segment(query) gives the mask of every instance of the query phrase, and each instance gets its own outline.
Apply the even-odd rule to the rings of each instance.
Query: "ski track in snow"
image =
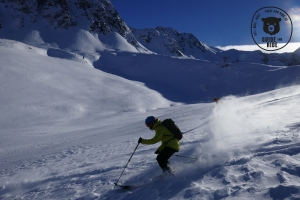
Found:
[[[282,199],[300,198],[300,141],[299,137],[300,123],[300,110],[299,106],[300,86],[293,86],[250,96],[240,97],[229,96],[222,98],[218,104],[211,103],[201,104],[176,104],[165,99],[158,93],[146,87],[142,84],[98,71],[83,63],[66,60],[74,57],[55,49],[47,53],[58,58],[48,57],[46,52],[38,48],[28,48],[22,44],[6,42],[7,44],[0,46],[1,55],[6,55],[0,70],[1,93],[6,94],[0,97],[1,120],[6,123],[0,124],[0,198],[5,200],[12,199],[142,199]],[[176,172],[176,176],[158,180],[148,181],[162,172],[157,165],[154,152],[159,145],[139,146],[118,183],[124,185],[146,184],[128,191],[114,186],[136,145],[139,137],[150,138],[154,134],[144,126],[144,118],[151,115],[157,116],[161,119],[172,118],[184,132],[184,137],[181,143],[181,150],[178,155],[196,157],[196,160],[173,156],[170,161]],[[9,75],[9,81],[4,75]],[[50,94],[44,91],[49,90]]]

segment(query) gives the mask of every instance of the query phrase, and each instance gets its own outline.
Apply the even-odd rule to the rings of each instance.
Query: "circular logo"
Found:
[[[254,41],[261,49],[268,51],[275,51],[284,48],[289,42],[292,36],[293,29],[293,25],[290,16],[283,10],[279,8],[275,7],[263,7],[256,11],[252,18],[251,25],[251,34]]]

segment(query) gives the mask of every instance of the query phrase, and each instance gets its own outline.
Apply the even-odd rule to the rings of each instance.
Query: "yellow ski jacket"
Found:
[[[180,148],[180,144],[179,142],[167,128],[162,125],[161,126],[161,121],[158,119],[157,121],[151,129],[151,130],[155,130],[155,136],[151,139],[143,139],[141,143],[146,145],[158,143],[160,140],[162,143],[157,150],[160,152],[167,146],[172,148],[179,152]]]

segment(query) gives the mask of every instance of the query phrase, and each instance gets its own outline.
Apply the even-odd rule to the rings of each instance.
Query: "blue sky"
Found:
[[[250,30],[251,21],[254,14],[257,10],[263,7],[270,6],[279,7],[289,14],[292,20],[294,29],[292,38],[290,42],[300,42],[300,0],[223,0],[149,0],[111,0],[121,17],[130,27],[137,28],[154,28],[158,26],[171,27],[182,33],[192,33],[201,41],[211,46],[246,45],[254,45]]]

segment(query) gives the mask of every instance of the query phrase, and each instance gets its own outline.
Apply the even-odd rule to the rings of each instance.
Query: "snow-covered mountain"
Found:
[[[221,96],[230,94],[237,95],[254,94],[258,92],[265,92],[279,87],[299,83],[298,71],[297,67],[286,68],[286,66],[296,66],[300,64],[300,58],[299,54],[300,48],[293,53],[275,54],[267,54],[260,51],[249,52],[234,50],[223,51],[208,46],[196,38],[193,34],[181,33],[171,28],[158,27],[154,29],[139,29],[129,28],[119,15],[109,0],[71,0],[16,1],[0,0],[1,22],[0,37],[21,41],[29,45],[44,49],[48,56],[74,60],[84,63],[106,72],[112,73],[125,78],[143,82],[150,88],[159,92],[172,101],[189,103],[208,102],[215,96]],[[269,73],[278,74],[276,79],[270,79]],[[236,85],[230,78],[241,84]],[[214,71],[214,77],[210,76],[211,71]],[[160,73],[165,76],[157,75]],[[185,69],[181,69],[183,65]]]
[[[134,35],[141,44],[150,50],[159,54],[180,57],[187,57],[203,59],[211,60],[212,59],[216,59],[215,55],[219,50],[208,46],[197,39],[193,34],[185,33],[180,33],[172,28],[166,28],[159,26],[154,29],[137,29],[131,28]]]
[[[46,26],[50,26],[54,29],[67,30],[74,28],[74,27],[81,28],[88,30],[92,33],[100,33],[107,34],[111,32],[117,32],[124,37],[130,32],[128,27],[123,20],[119,17],[117,12],[108,0],[77,0],[73,1],[65,0],[43,0],[35,1],[37,0],[17,1],[9,1],[1,0],[1,29],[13,28],[18,29],[27,27],[39,21],[44,21]]]
[[[121,37],[133,51],[146,53],[150,52],[137,42],[126,23],[122,20],[109,0],[44,0],[8,1],[2,0],[0,3],[0,33],[1,37],[23,41],[30,44],[40,45],[46,43],[52,45],[56,45],[62,48],[69,48],[73,50],[81,50],[75,47],[70,48],[70,43],[59,39],[62,37],[65,38],[66,36],[73,41],[83,40],[89,45],[97,42],[103,45],[97,48],[99,50],[109,49],[122,50],[122,47],[118,46],[119,41]],[[85,39],[91,35],[95,36],[94,40]],[[97,35],[103,35],[108,37],[97,38]]]
[[[179,57],[186,58],[184,57],[193,58],[213,61],[220,62],[224,62],[224,65],[228,66],[232,63],[245,62],[266,64],[279,65],[286,65],[291,66],[296,65],[300,65],[299,49],[292,53],[285,53],[281,54],[275,53],[264,53],[260,51],[248,51],[250,52],[234,50],[222,51],[218,48],[210,47],[199,40],[192,34],[188,33],[180,33],[172,28],[165,28],[160,26],[152,30],[148,28],[144,29],[137,29],[131,28],[134,35],[137,40],[144,46],[148,49],[159,54],[164,55]]]
[[[0,3],[0,37],[24,42],[30,45],[56,48],[72,51],[90,57],[91,63],[98,57],[99,52],[108,51],[123,51],[150,54],[152,53],[176,57],[207,60],[219,62],[224,62],[224,66],[228,66],[232,63],[243,62],[252,62],[264,64],[286,65],[291,66],[300,64],[300,59],[298,53],[275,54],[277,53],[267,54],[260,51],[252,52],[239,51],[235,50],[223,51],[213,47],[210,47],[202,42],[191,33],[180,33],[172,28],[166,28],[159,26],[154,29],[141,29],[129,28],[121,18],[118,13],[109,0],[40,0],[14,1],[2,0]],[[64,40],[67,36],[68,40]]]

